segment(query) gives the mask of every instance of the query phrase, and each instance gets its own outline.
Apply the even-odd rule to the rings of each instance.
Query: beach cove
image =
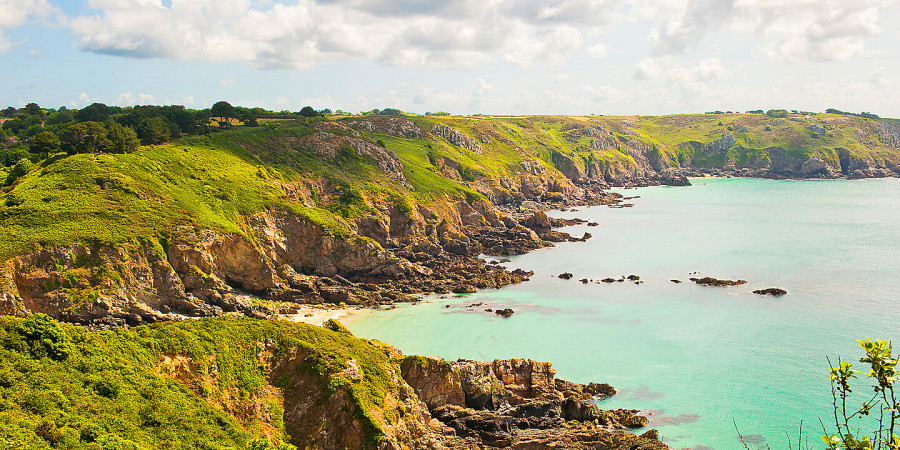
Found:
[[[604,381],[619,389],[619,394],[599,405],[603,408],[637,408],[652,411],[650,427],[658,428],[664,441],[674,448],[733,448],[740,446],[733,420],[754,444],[786,445],[788,433],[794,443],[801,420],[810,443],[819,439],[818,417],[830,417],[830,396],[826,356],[860,357],[855,340],[868,337],[897,338],[900,313],[894,294],[900,287],[896,274],[900,268],[900,207],[900,180],[808,181],[708,178],[696,178],[692,187],[656,187],[619,191],[633,198],[634,208],[584,208],[551,214],[555,217],[588,219],[600,226],[582,225],[560,229],[577,236],[588,230],[594,237],[584,243],[566,243],[510,258],[509,269],[535,270],[530,282],[463,296],[431,296],[418,305],[402,305],[393,310],[367,312],[344,319],[355,335],[390,343],[407,353],[485,360],[520,356],[553,363],[559,377],[577,382]],[[698,276],[749,280],[745,285],[721,288],[697,286],[687,278]],[[787,289],[784,297],[759,296],[750,291],[771,287]],[[638,275],[642,282],[600,283],[601,278]],[[505,320],[484,309],[512,308],[516,314]],[[555,277],[565,271],[574,274],[570,281]]]

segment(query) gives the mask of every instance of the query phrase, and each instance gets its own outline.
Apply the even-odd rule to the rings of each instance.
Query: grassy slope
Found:
[[[131,154],[101,155],[79,155],[53,158],[20,179],[17,185],[0,200],[0,261],[39,245],[77,243],[120,243],[139,238],[150,239],[169,234],[177,226],[186,224],[232,232],[241,232],[239,217],[268,208],[283,208],[311,217],[337,232],[347,228],[329,214],[283,198],[282,190],[271,181],[282,174],[253,161],[249,155],[240,155],[226,149],[209,139],[190,139],[176,144],[144,147]]]
[[[671,164],[691,158],[695,163],[721,165],[730,160],[740,164],[754,157],[767,158],[765,149],[777,147],[802,160],[816,152],[831,158],[839,147],[859,156],[898,162],[898,151],[882,146],[874,133],[877,123],[857,117],[819,114],[802,123],[789,120],[778,126],[770,116],[750,114],[652,116],[648,117],[544,117],[436,117],[413,116],[407,117],[428,132],[435,124],[449,125],[476,139],[485,151],[480,155],[437,138],[404,139],[378,133],[364,133],[362,138],[374,143],[380,140],[399,157],[412,190],[392,180],[370,161],[357,156],[323,159],[297,142],[315,130],[305,121],[288,121],[185,139],[167,145],[144,147],[129,155],[81,155],[51,158],[0,194],[0,261],[46,244],[93,243],[116,243],[167,236],[178,225],[185,224],[231,232],[241,232],[242,216],[270,208],[286,209],[311,218],[332,235],[346,235],[351,231],[345,220],[373,211],[388,202],[407,205],[416,202],[428,203],[444,196],[470,199],[478,196],[468,185],[444,177],[431,159],[438,157],[482,179],[519,173],[522,160],[538,158],[551,168],[554,153],[566,154],[579,164],[592,159],[608,164],[630,164],[634,160],[623,151],[612,148],[603,151],[590,149],[591,139],[566,131],[574,124],[599,124],[622,142],[635,139],[656,147]],[[304,205],[285,196],[279,184],[304,181],[327,185],[339,194]],[[699,160],[693,147],[721,138],[727,132],[739,141],[727,154]],[[806,125],[823,120],[834,127],[825,137],[816,138]],[[727,130],[733,121],[749,128],[747,132]],[[859,138],[859,131],[870,137],[868,145]],[[482,136],[490,137],[490,143],[480,141]]]
[[[139,448],[202,449],[243,448],[260,434],[261,424],[252,418],[242,422],[214,407],[223,397],[248,398],[259,396],[267,376],[258,369],[256,343],[272,339],[279,355],[294,347],[312,352],[300,370],[316,372],[323,376],[323,389],[347,388],[354,403],[365,411],[379,410],[391,385],[387,358],[376,345],[339,332],[298,323],[245,319],[207,319],[151,325],[128,330],[90,332],[82,328],[56,323],[39,315],[28,319],[0,318],[0,357],[5,362],[0,368],[0,448],[52,448],[116,449]],[[160,376],[156,367],[163,354],[185,354],[201,364],[197,371],[208,372],[214,360],[218,374],[217,383],[204,385],[197,394],[176,381]],[[361,382],[351,382],[336,373],[343,369],[347,359],[355,359],[365,376]],[[278,412],[274,424],[279,434],[274,440],[287,439]],[[381,431],[363,416],[362,420],[370,429],[370,438],[374,440]]]

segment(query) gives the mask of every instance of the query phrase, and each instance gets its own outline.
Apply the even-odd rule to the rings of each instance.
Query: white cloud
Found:
[[[870,2],[863,1],[826,7],[813,13],[806,13],[790,23],[780,23],[776,20],[763,28],[780,34],[780,38],[766,49],[771,56],[791,62],[810,61],[825,61],[844,60],[863,54],[865,47],[865,38],[880,33],[878,25],[879,8],[875,6],[864,7]]]
[[[520,37],[515,43],[514,48],[504,55],[505,62],[524,67],[529,67],[537,63],[543,65],[556,65],[565,62],[580,47],[581,35],[577,29],[569,26],[560,26],[552,29],[539,31],[535,36]]]
[[[660,27],[652,30],[649,39],[654,54],[658,56],[684,53],[687,48],[693,45],[702,37],[705,32],[722,25],[731,17],[733,12],[734,0],[687,0],[678,14],[671,15]]]
[[[143,105],[156,103],[156,97],[152,95],[143,93],[134,94],[130,92],[127,92],[120,95],[113,103],[114,105],[127,106],[145,104]]]
[[[723,30],[729,33],[750,33],[764,52],[774,59],[791,62],[843,60],[864,54],[866,38],[880,33],[879,21],[884,9],[893,5],[896,0],[744,0],[681,0],[671,3],[678,7],[660,15],[666,18],[650,32],[648,39],[655,56],[679,55],[696,46],[709,34]]]
[[[616,101],[620,100],[625,96],[625,92],[607,85],[595,87],[590,85],[583,85],[581,88],[582,92],[589,96],[594,101]]]
[[[592,45],[585,48],[585,53],[589,58],[596,59],[601,59],[609,56],[610,50],[608,46],[602,43],[598,43],[593,45]]]
[[[99,99],[91,97],[90,95],[85,92],[81,92],[76,100],[70,101],[70,105],[74,108],[79,108],[99,101]]]
[[[47,19],[55,14],[59,14],[59,10],[53,6],[46,0],[0,0],[0,55],[14,47],[21,44],[21,41],[13,41],[3,33],[8,30],[26,24],[29,20],[38,19]]]
[[[636,66],[634,78],[640,80],[657,80],[662,82],[670,89],[677,89],[692,95],[703,94],[710,92],[708,84],[722,78],[728,73],[718,57],[710,57],[699,60],[693,65],[684,65],[680,58],[670,56],[657,58],[644,58]]]
[[[646,57],[637,63],[634,74],[634,78],[640,80],[646,80],[654,78],[660,73],[659,65],[654,58]]]
[[[546,59],[551,63],[565,61],[581,44],[581,34],[605,23],[622,5],[612,0],[464,0],[449,2],[442,0],[299,0],[295,2],[235,0],[90,0],[89,4],[98,13],[74,17],[68,22],[72,31],[80,37],[78,47],[85,51],[138,58],[160,58],[213,61],[244,61],[257,68],[288,70],[303,70],[334,61],[366,59],[394,66],[436,69],[470,69],[489,61],[499,53],[511,64],[527,66]],[[595,46],[594,52],[602,50],[602,46]]]
[[[478,78],[476,81],[479,90],[486,91],[488,91],[494,89],[494,86],[490,84],[483,78]]]

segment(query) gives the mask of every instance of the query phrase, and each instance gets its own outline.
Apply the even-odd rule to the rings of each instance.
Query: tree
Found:
[[[87,121],[73,125],[65,129],[60,137],[62,149],[70,154],[87,153],[101,153],[105,151],[110,147],[111,143],[108,138],[108,131],[99,123],[91,121]]]
[[[27,104],[26,105],[24,109],[25,113],[30,116],[38,116],[42,115],[42,111],[40,107],[37,103],[32,102]]]
[[[2,128],[10,134],[17,134],[24,126],[25,128],[25,123],[19,118],[14,118],[5,122],[4,121]]]
[[[137,134],[141,139],[144,144],[160,144],[170,139],[171,137],[171,130],[168,122],[163,117],[153,117],[141,120],[137,128]]]
[[[299,111],[299,115],[306,117],[315,117],[319,115],[320,114],[316,111],[310,106],[305,106]]]
[[[40,125],[34,125],[27,127],[24,131],[20,130],[18,134],[20,139],[28,139],[44,131],[44,128]]]
[[[15,107],[9,106],[2,111],[2,115],[5,117],[10,118],[14,117],[17,112],[17,110]]]
[[[103,122],[111,116],[121,110],[121,108],[115,107],[110,107],[102,103],[94,103],[79,110],[75,115],[75,119],[81,122],[91,121],[96,122]]]
[[[135,150],[140,144],[137,134],[131,127],[127,127],[112,121],[107,124],[108,134],[108,138],[111,143],[109,151],[116,153],[129,153]]]
[[[216,119],[220,127],[232,125],[230,119],[238,117],[237,109],[229,103],[225,101],[219,101],[212,106],[210,111],[212,117]]]
[[[29,144],[29,152],[37,154],[47,154],[55,152],[60,149],[60,140],[58,136],[52,132],[48,131],[44,131],[39,133],[32,138]]]
[[[74,118],[73,114],[70,111],[61,109],[60,111],[50,114],[48,118],[45,122],[46,125],[58,125],[67,123],[73,120]]]
[[[866,378],[871,380],[866,399],[858,409],[848,406],[848,398],[852,391],[851,384],[860,372],[852,369],[853,364],[839,359],[838,365],[830,368],[834,414],[834,425],[836,434],[827,434],[821,438],[829,449],[870,450],[893,450],[900,449],[900,438],[897,434],[900,430],[897,422],[900,422],[900,404],[894,390],[897,374],[898,358],[892,355],[891,342],[870,338],[856,342],[865,352],[865,356],[859,361],[868,364],[870,370]],[[878,428],[869,436],[859,434],[859,427],[853,420],[871,415],[877,420]]]

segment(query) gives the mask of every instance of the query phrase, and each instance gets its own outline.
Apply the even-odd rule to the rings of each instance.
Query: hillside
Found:
[[[498,444],[590,448],[666,449],[653,432],[639,438],[626,430],[647,425],[647,419],[625,410],[601,411],[590,400],[615,392],[607,385],[582,385],[555,379],[549,364],[525,360],[447,362],[439,359],[401,355],[397,350],[381,343],[354,338],[336,321],[324,328],[280,321],[241,319],[209,319],[98,332],[56,323],[42,314],[24,319],[0,318],[0,424],[0,447],[39,449],[265,449],[424,448],[493,448]]]
[[[140,146],[130,153],[52,154],[33,163],[23,158],[9,168],[0,200],[0,312],[19,316],[41,311],[61,320],[94,325],[132,325],[187,316],[216,316],[231,312],[260,317],[295,311],[298,303],[384,304],[408,299],[409,293],[466,292],[527,280],[528,273],[484,264],[478,254],[509,255],[576,238],[550,230],[554,224],[540,210],[576,204],[614,204],[618,197],[603,190],[609,185],[688,184],[684,176],[706,173],[774,177],[860,177],[896,175],[900,158],[900,134],[892,122],[845,115],[825,114],[776,118],[761,114],[715,114],[654,117],[528,117],[384,116],[370,115],[263,120],[262,125],[184,137],[168,144]]]

